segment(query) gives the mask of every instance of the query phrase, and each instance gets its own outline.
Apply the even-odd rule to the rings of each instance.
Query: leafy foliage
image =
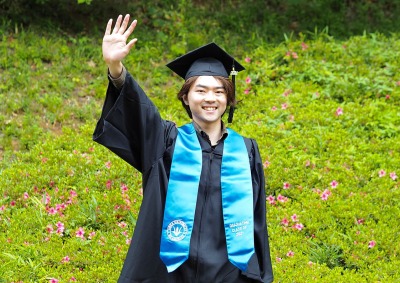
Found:
[[[140,39],[125,64],[158,107],[163,117],[181,125],[189,120],[176,96],[182,81],[164,67],[165,63],[192,48],[214,39],[233,54],[247,69],[237,77],[237,94],[240,101],[231,127],[243,134],[257,139],[265,167],[269,231],[276,282],[399,282],[399,228],[395,218],[400,214],[400,183],[397,175],[400,171],[400,81],[398,55],[400,40],[397,34],[366,33],[340,40],[332,36],[328,30],[287,34],[278,44],[267,44],[257,32],[243,38],[244,25],[235,33],[220,33],[217,23],[223,22],[231,3],[213,6],[217,18],[204,24],[214,30],[196,32],[196,20],[188,16],[188,2],[180,0],[172,10],[148,6],[149,25],[141,30],[140,19],[136,35]],[[125,256],[141,202],[141,175],[115,156],[91,141],[91,135],[100,112],[107,84],[105,66],[101,59],[100,36],[75,36],[64,33],[56,35],[18,27],[12,31],[7,26],[0,30],[0,110],[0,246],[0,282],[48,282],[53,278],[64,282],[76,279],[81,282],[115,282]],[[200,15],[206,11],[205,4],[191,3]],[[291,5],[303,5],[301,1],[291,1]],[[159,7],[173,5],[165,0]]]
[[[79,33],[83,32],[90,33],[101,31],[104,19],[114,18],[119,14],[131,13],[144,22],[145,26],[149,27],[147,36],[163,36],[166,29],[180,33],[186,29],[188,37],[200,38],[199,31],[208,38],[231,37],[236,43],[248,38],[256,38],[260,40],[278,42],[282,40],[282,33],[296,35],[301,31],[317,29],[319,32],[325,29],[336,38],[359,34],[365,31],[369,33],[381,32],[387,34],[398,31],[400,26],[397,16],[400,11],[400,3],[395,0],[377,0],[373,1],[355,0],[342,1],[330,0],[311,1],[307,0],[252,0],[248,1],[224,0],[211,1],[185,0],[174,1],[170,0],[150,0],[146,1],[112,0],[16,0],[12,1],[0,0],[0,14],[5,22],[12,23],[11,27],[21,24],[27,26],[38,25],[41,31],[44,28],[68,30]],[[178,23],[185,25],[183,29],[175,29],[176,13],[183,20]]]

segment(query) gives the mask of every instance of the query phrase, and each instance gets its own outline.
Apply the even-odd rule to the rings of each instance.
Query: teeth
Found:
[[[205,110],[209,111],[216,110],[216,107],[204,107]]]

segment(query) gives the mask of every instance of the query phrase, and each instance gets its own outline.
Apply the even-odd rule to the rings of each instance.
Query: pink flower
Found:
[[[328,198],[331,194],[331,192],[330,191],[326,189],[326,191],[325,189],[321,196],[322,201],[323,200],[327,200]]]
[[[291,185],[289,184],[291,183],[284,182],[283,187],[283,189],[289,189]]]
[[[398,81],[396,82],[397,86],[400,86],[400,81]]]
[[[359,219],[357,219],[357,224],[362,225],[360,224],[364,224],[365,220],[361,218]],[[360,231],[356,231],[358,232]],[[358,234],[360,233],[356,233]]]
[[[386,95],[385,98],[387,100],[389,100],[390,99],[390,95]]]
[[[300,231],[304,228],[304,225],[300,223],[296,223],[293,227],[296,229]]]
[[[381,170],[378,172],[378,176],[380,177],[384,177],[386,174],[387,173],[383,170]]]
[[[289,224],[289,220],[287,218],[283,218],[280,223],[285,226],[288,226]]]
[[[77,281],[75,277],[71,277],[69,281],[72,282],[76,282]]]
[[[263,167],[266,168],[270,166],[270,162],[267,160],[263,163]]]
[[[70,261],[70,257],[69,256],[65,256],[61,261],[63,263],[68,263]]]
[[[375,247],[376,243],[376,242],[372,240],[372,241],[369,242],[368,247],[368,248],[372,248]]]
[[[128,225],[124,222],[120,222],[116,224],[121,228],[124,228]]]
[[[276,204],[275,199],[275,197],[271,195],[270,195],[266,198],[269,203],[269,204],[274,205]]]
[[[46,227],[46,231],[49,233],[53,233],[53,226],[50,224],[49,223]]]
[[[286,89],[282,95],[285,97],[286,97],[293,92],[292,91],[291,89],[287,89],[287,91]]]
[[[16,204],[16,203],[13,199],[10,203],[10,206],[15,206]]]
[[[70,195],[72,198],[77,197],[77,195],[76,191],[72,190],[70,191]]]
[[[251,58],[247,57],[246,56],[245,61],[246,63],[250,63],[251,62]]]
[[[391,172],[390,174],[390,178],[393,180],[396,180],[398,178],[395,172]]]
[[[332,188],[336,188],[337,187],[339,183],[335,180],[333,180],[330,184]]]
[[[45,202],[44,201],[45,205],[49,204],[51,200],[51,197],[47,194],[46,193]]]
[[[343,115],[343,109],[339,107],[339,109],[338,107],[335,113],[336,117],[337,116]]]
[[[277,198],[278,201],[284,203],[288,201],[288,198],[284,196],[283,197],[280,193]]]
[[[281,109],[285,110],[286,108],[287,110],[288,104],[287,103],[283,103],[281,106]]]
[[[48,214],[51,215],[55,215],[57,212],[55,208],[51,207],[48,209]]]
[[[94,237],[96,234],[96,232],[92,231],[91,233],[90,231],[88,238],[90,239],[94,238]]]
[[[106,188],[109,189],[111,189],[112,183],[112,181],[111,180],[107,180],[106,184]]]
[[[106,168],[110,169],[111,167],[111,161],[107,161],[105,164]]]
[[[299,221],[298,218],[297,214],[293,214],[291,217],[292,221],[295,222]]]
[[[245,84],[250,84],[251,82],[251,78],[248,76],[245,81],[247,83]]]
[[[307,160],[305,163],[305,167],[309,167],[311,163],[310,160]]]
[[[122,183],[121,188],[122,193],[124,193],[128,191],[128,187],[124,184],[123,185]]]
[[[56,233],[60,235],[63,233],[65,228],[63,223],[59,222],[57,222],[56,227],[57,225],[57,229]]]
[[[276,257],[276,261],[278,262],[281,262],[282,260],[282,258],[278,257]]]
[[[80,228],[76,231],[76,237],[83,239],[84,239],[84,233],[85,233],[83,228],[82,227],[78,227]]]
[[[276,105],[275,107],[274,105],[271,109],[272,111],[276,111],[277,109]]]
[[[248,95],[250,91],[250,89],[245,89],[244,92],[244,94]]]
[[[293,251],[289,251],[286,255],[289,257],[293,257],[294,256],[294,252]]]
[[[0,207],[0,211],[5,211],[6,207],[7,206],[3,205]]]
[[[49,281],[49,283],[57,283],[60,281],[54,278],[51,278]]]
[[[128,245],[130,245],[131,241],[131,239],[126,239],[125,243]]]
[[[60,212],[66,208],[67,207],[65,203],[61,203],[63,204],[56,204],[56,209],[55,207],[56,211]]]
[[[306,43],[302,42],[301,44],[302,50],[307,50],[309,47]]]
[[[23,197],[26,201],[29,197],[29,194],[26,192],[24,192]]]
[[[292,54],[291,52],[292,58],[297,59],[298,59],[298,54],[296,52],[292,52]]]

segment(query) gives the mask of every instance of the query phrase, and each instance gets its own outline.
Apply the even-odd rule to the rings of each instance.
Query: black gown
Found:
[[[176,124],[161,118],[157,109],[128,72],[123,86],[120,91],[110,82],[107,91],[106,98],[101,117],[97,124],[93,137],[94,141],[104,145],[142,173],[143,183],[143,199],[131,244],[118,282],[123,283],[190,283],[195,282],[202,283],[269,282],[273,281],[266,221],[266,206],[263,168],[256,142],[251,139],[245,139],[251,165],[254,200],[254,224],[255,254],[251,259],[246,273],[242,272],[228,261],[222,211],[220,183],[220,170],[224,145],[223,140],[213,147],[199,132],[198,135],[203,154],[202,169],[196,207],[194,224],[190,244],[189,259],[173,272],[169,273],[159,257],[161,232],[168,180],[177,132]]]

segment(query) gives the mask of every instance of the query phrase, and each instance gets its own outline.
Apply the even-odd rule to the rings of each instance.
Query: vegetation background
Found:
[[[101,109],[107,85],[106,70],[101,57],[101,42],[107,20],[128,12],[139,21],[135,34],[140,39],[125,64],[159,108],[163,117],[181,125],[189,120],[175,97],[182,81],[165,67],[166,63],[192,49],[214,40],[246,66],[237,81],[239,104],[232,127],[243,134],[257,139],[265,166],[268,218],[275,282],[400,282],[399,265],[400,235],[399,220],[400,182],[398,178],[400,167],[400,66],[399,60],[400,2],[393,0],[349,0],[215,1],[37,0],[0,1],[0,252],[0,282],[116,282],[134,229],[142,195],[140,174],[105,149],[93,142],[91,136]]]

